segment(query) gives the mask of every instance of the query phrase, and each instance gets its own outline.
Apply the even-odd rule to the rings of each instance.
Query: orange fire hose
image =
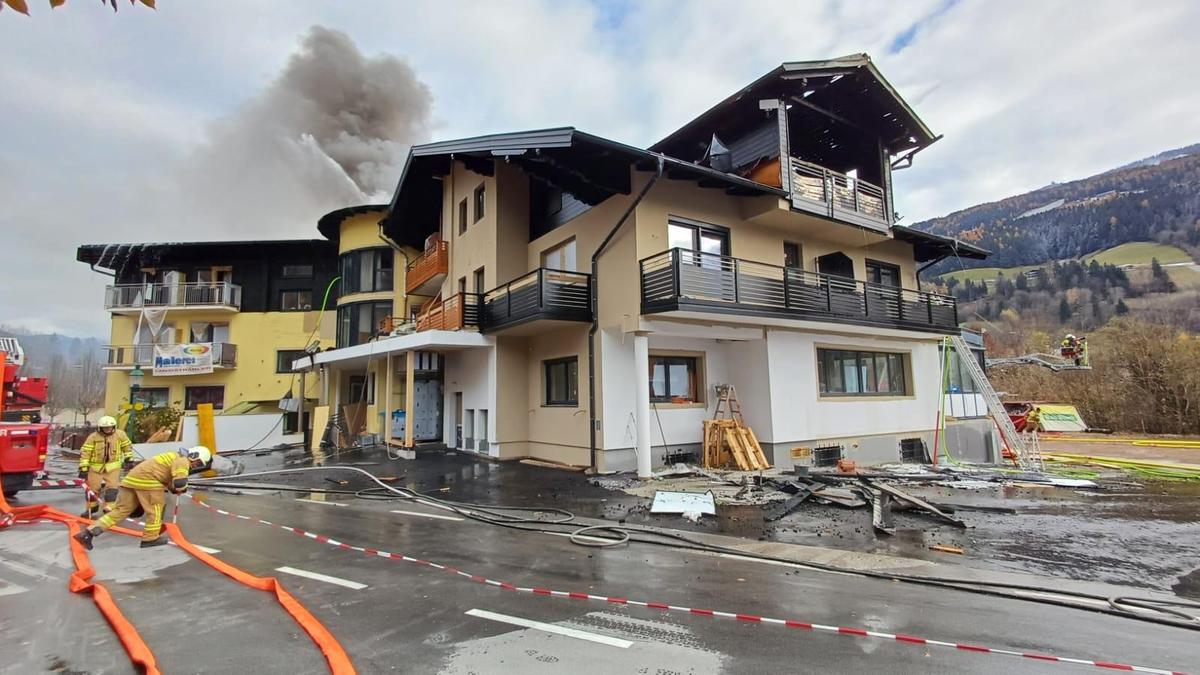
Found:
[[[70,577],[69,590],[74,593],[89,593],[94,603],[113,629],[134,664],[138,665],[148,675],[159,675],[155,657],[134,626],[124,616],[106,588],[100,583],[91,581],[95,573],[84,547],[73,537],[79,530],[81,519],[45,505],[36,505],[12,508],[0,494],[0,512],[16,521],[44,518],[60,522],[67,526],[70,536],[68,542],[76,570]],[[137,532],[125,528],[113,527],[112,531],[134,536],[141,536]]]
[[[270,577],[256,577],[208,554],[195,547],[184,535],[176,523],[165,523],[164,528],[173,541],[181,548],[202,562],[240,583],[258,590],[273,592],[281,605],[309,635],[325,656],[331,672],[335,675],[352,675],[356,672],[347,654],[333,634],[299,602],[284,589],[277,579]]]
[[[141,667],[147,675],[160,675],[154,656],[136,629],[123,615],[107,590],[101,583],[90,581],[95,573],[84,548],[73,536],[79,531],[80,524],[89,521],[42,504],[12,508],[0,493],[0,528],[11,522],[35,520],[41,518],[59,521],[67,526],[71,535],[69,544],[76,571],[70,576],[69,589],[75,593],[90,593],[95,604],[112,627],[133,662]],[[256,577],[197,549],[183,534],[175,523],[165,523],[164,528],[176,545],[194,557],[240,583],[259,590],[273,592],[281,605],[309,635],[323,653],[333,675],[352,675],[356,672],[346,652],[332,633],[298,601],[286,591],[276,579]],[[140,538],[140,532],[121,527],[112,527],[109,531]]]

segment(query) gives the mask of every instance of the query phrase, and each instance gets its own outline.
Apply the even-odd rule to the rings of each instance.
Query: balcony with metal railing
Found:
[[[537,321],[591,321],[591,274],[539,268],[531,272],[488,292],[483,295],[480,321],[481,331],[488,332],[503,330]]]
[[[434,295],[448,273],[449,261],[448,246],[447,242],[437,239],[430,248],[417,258],[408,266],[406,276],[406,292],[411,295]]]
[[[868,227],[885,230],[890,227],[892,219],[885,191],[881,187],[861,179],[826,168],[822,166],[793,157],[790,162],[791,170],[792,206],[797,209]]]
[[[953,334],[959,329],[955,298],[944,295],[859,281],[853,279],[675,248],[640,261],[642,314],[688,311],[836,322]]]
[[[105,345],[106,360],[102,368],[108,370],[131,370],[135,366],[139,366],[149,372],[152,368],[155,358],[155,344],[126,344],[124,345]],[[231,369],[237,367],[237,345],[229,343],[199,343],[211,347],[212,362],[214,369]]]
[[[184,309],[227,311],[235,312],[241,309],[242,287],[231,283],[188,282],[190,283],[166,284],[157,283],[108,285],[105,292],[105,309],[117,313],[136,313],[146,308],[173,310]]]

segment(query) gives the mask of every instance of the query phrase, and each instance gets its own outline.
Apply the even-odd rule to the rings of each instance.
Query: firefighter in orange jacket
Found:
[[[80,515],[85,518],[95,517],[100,507],[96,496],[102,494],[105,502],[105,511],[110,510],[118,494],[118,484],[122,468],[128,470],[133,466],[134,458],[131,441],[125,432],[116,428],[118,422],[112,417],[107,415],[100,418],[97,431],[90,434],[85,440],[80,449],[79,478],[87,481],[87,485],[91,493],[88,497],[87,510]]]
[[[115,507],[90,527],[79,532],[75,537],[86,549],[91,550],[93,538],[127,518],[144,512],[145,518],[141,547],[145,548],[167,544],[167,537],[161,535],[162,515],[165,502],[165,490],[178,495],[186,491],[189,473],[202,470],[211,464],[212,456],[211,451],[202,445],[189,449],[162,453],[141,462],[128,473],[122,481]]]

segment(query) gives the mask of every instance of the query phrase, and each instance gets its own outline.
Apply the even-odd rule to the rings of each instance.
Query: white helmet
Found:
[[[97,426],[99,428],[114,428],[117,426],[117,422],[115,418],[111,416],[106,415],[101,417],[98,421]]]
[[[199,461],[202,465],[207,466],[212,462],[212,453],[206,446],[195,446],[184,451],[188,459],[193,462]]]

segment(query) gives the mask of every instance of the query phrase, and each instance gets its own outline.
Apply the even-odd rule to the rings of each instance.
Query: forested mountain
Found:
[[[917,229],[952,236],[990,250],[993,255],[986,261],[946,260],[927,271],[927,278],[964,266],[969,267],[1005,267],[1042,264],[1054,260],[1067,260],[1132,241],[1152,241],[1176,245],[1200,259],[1200,144],[1174,150],[1084,179],[1045,187],[1031,192],[974,207],[913,225]]]

